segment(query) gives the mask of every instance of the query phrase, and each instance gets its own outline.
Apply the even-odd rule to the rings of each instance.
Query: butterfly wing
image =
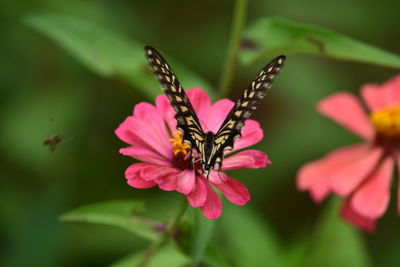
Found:
[[[181,131],[183,135],[183,141],[191,147],[189,148],[195,148],[199,153],[199,148],[204,141],[205,135],[200,125],[199,120],[189,99],[179,81],[166,61],[156,49],[146,45],[145,49],[148,61],[152,69],[160,83],[164,92],[168,98],[171,105],[176,112],[175,118],[177,122],[177,129]]]
[[[234,141],[240,137],[241,137],[241,130],[244,125],[244,121],[250,117],[271,87],[274,78],[279,72],[282,67],[285,60],[285,56],[279,56],[274,59],[262,69],[250,86],[245,90],[243,94],[236,102],[234,106],[229,112],[227,117],[222,124],[215,137],[215,162],[221,164],[224,151],[228,151],[233,149]]]

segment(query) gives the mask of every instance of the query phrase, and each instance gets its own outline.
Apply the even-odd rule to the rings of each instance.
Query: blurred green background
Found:
[[[52,40],[36,30],[26,22],[29,15],[45,13],[69,15],[112,30],[140,43],[152,45],[202,77],[213,91],[218,84],[228,44],[234,3],[229,1],[94,1],[15,0],[1,3],[0,124],[0,264],[7,266],[105,266],[128,254],[147,247],[148,240],[128,234],[123,230],[109,226],[59,222],[57,218],[67,211],[83,205],[103,201],[123,199],[143,200],[151,217],[164,220],[176,211],[180,202],[178,193],[155,189],[139,190],[129,187],[124,179],[124,170],[134,161],[117,153],[119,148],[125,146],[114,134],[114,130],[131,112],[137,102],[154,100],[124,77],[96,74]],[[360,85],[368,82],[381,83],[395,75],[398,70],[380,66],[333,60],[322,56],[289,55],[285,69],[254,117],[262,123],[265,139],[255,147],[266,152],[274,164],[264,169],[235,171],[229,174],[242,181],[250,190],[253,200],[244,207],[236,207],[225,200],[223,216],[217,222],[212,241],[234,266],[256,266],[251,263],[289,266],[400,266],[400,229],[394,199],[389,210],[379,222],[376,233],[366,234],[349,226],[337,217],[337,204],[328,201],[316,206],[307,194],[296,190],[295,179],[297,170],[302,164],[319,157],[332,149],[359,141],[352,134],[315,112],[315,104],[326,95],[339,90],[357,93]],[[322,26],[394,53],[400,53],[399,0],[382,0],[272,1],[250,0],[247,17],[249,22],[261,17],[276,16]],[[237,97],[266,62],[260,61],[250,65],[238,64],[231,99]],[[43,140],[55,134],[63,135],[63,139],[53,152],[43,145]],[[236,250],[245,254],[239,261],[232,253]],[[255,229],[262,231],[265,238],[259,245],[258,234]],[[144,62],[144,55],[138,55],[138,61]]]

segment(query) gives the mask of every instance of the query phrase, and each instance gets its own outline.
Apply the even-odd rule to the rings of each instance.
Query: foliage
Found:
[[[361,42],[324,28],[312,25],[301,23],[280,18],[262,18],[253,22],[245,34],[245,40],[255,47],[243,52],[241,58],[244,63],[251,63],[255,60],[263,59],[268,56],[284,53],[284,54],[301,53],[313,54],[322,56],[331,57],[335,59],[357,61],[380,65],[389,67],[400,68],[400,56],[383,50],[377,47]]]
[[[231,16],[231,6],[217,3],[173,4],[159,1],[157,10],[145,3],[78,1],[60,2],[45,0],[33,3],[19,0],[2,8],[4,21],[2,78],[0,82],[0,120],[2,127],[0,141],[2,218],[0,235],[6,244],[0,262],[6,266],[97,266],[111,263],[115,266],[134,266],[141,260],[148,246],[159,239],[177,207],[177,194],[148,190],[134,190],[124,183],[123,170],[131,161],[117,156],[117,148],[121,146],[113,135],[114,129],[138,101],[152,101],[161,91],[145,62],[143,47],[148,43],[168,52],[166,56],[185,88],[202,87],[217,100],[218,94],[214,88],[221,62],[226,52],[227,18]],[[337,145],[349,143],[355,139],[317,115],[314,110],[315,103],[322,97],[336,90],[356,91],[362,83],[384,81],[400,68],[400,56],[388,50],[398,51],[395,30],[400,6],[397,0],[388,0],[381,6],[353,1],[332,1],[301,3],[282,1],[267,3],[261,0],[250,3],[249,19],[239,57],[241,63],[230,95],[238,95],[261,64],[277,54],[288,54],[288,63],[280,79],[256,116],[265,127],[265,140],[259,145],[271,158],[273,165],[265,169],[229,173],[249,186],[253,200],[247,207],[237,207],[224,202],[224,215],[218,221],[206,221],[196,209],[186,213],[176,230],[180,233],[164,245],[150,262],[150,266],[301,266],[372,266],[377,265],[398,266],[398,221],[393,212],[382,220],[382,227],[373,235],[367,235],[342,222],[338,215],[339,202],[335,199],[316,207],[305,194],[297,192],[294,187],[296,171],[304,162],[322,155]],[[53,152],[43,145],[43,141],[54,133],[64,136]],[[124,198],[136,200],[115,201]],[[280,17],[268,17],[269,13]]]

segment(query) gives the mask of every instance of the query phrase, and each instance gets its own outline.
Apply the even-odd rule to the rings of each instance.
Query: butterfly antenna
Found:
[[[218,172],[218,176],[222,183],[223,181],[223,183],[226,182],[226,181],[221,178],[220,173],[220,169],[218,169],[217,172]]]

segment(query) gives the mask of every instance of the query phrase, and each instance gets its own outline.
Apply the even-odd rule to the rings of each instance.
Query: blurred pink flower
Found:
[[[125,173],[128,184],[133,187],[142,189],[152,187],[156,185],[162,190],[171,191],[175,190],[185,195],[192,207],[200,207],[202,212],[207,219],[216,219],[222,214],[222,202],[213,187],[217,188],[231,202],[238,205],[244,205],[251,199],[246,187],[240,182],[229,177],[225,173],[215,171],[211,172],[208,179],[204,177],[199,164],[193,166],[187,145],[182,143],[181,134],[176,129],[175,113],[164,94],[156,97],[156,106],[143,102],[136,105],[132,116],[127,117],[115,131],[116,135],[131,146],[120,149],[120,153],[134,158],[143,162],[130,165]],[[270,162],[265,153],[257,150],[245,150],[230,156],[230,154],[259,142],[263,137],[263,133],[258,122],[249,119],[245,121],[245,125],[242,130],[242,137],[237,140],[233,150],[226,153],[227,157],[223,160],[222,171],[250,168],[266,167]],[[216,132],[235,103],[225,98],[212,104],[207,94],[201,89],[186,90],[186,92],[198,116],[204,130]],[[198,157],[197,153],[192,153],[193,157]]]
[[[300,190],[309,190],[312,197],[316,202],[321,202],[330,192],[346,198],[341,210],[341,216],[355,225],[368,231],[372,231],[376,228],[375,223],[385,212],[388,206],[390,195],[391,180],[395,163],[400,166],[400,74],[382,85],[366,84],[361,89],[361,95],[370,113],[366,113],[358,98],[349,93],[343,92],[336,93],[322,100],[317,107],[318,111],[334,120],[365,140],[362,143],[344,147],[330,153],[321,159],[307,164],[299,170],[297,183]],[[400,186],[398,192],[398,211],[400,214]]]

